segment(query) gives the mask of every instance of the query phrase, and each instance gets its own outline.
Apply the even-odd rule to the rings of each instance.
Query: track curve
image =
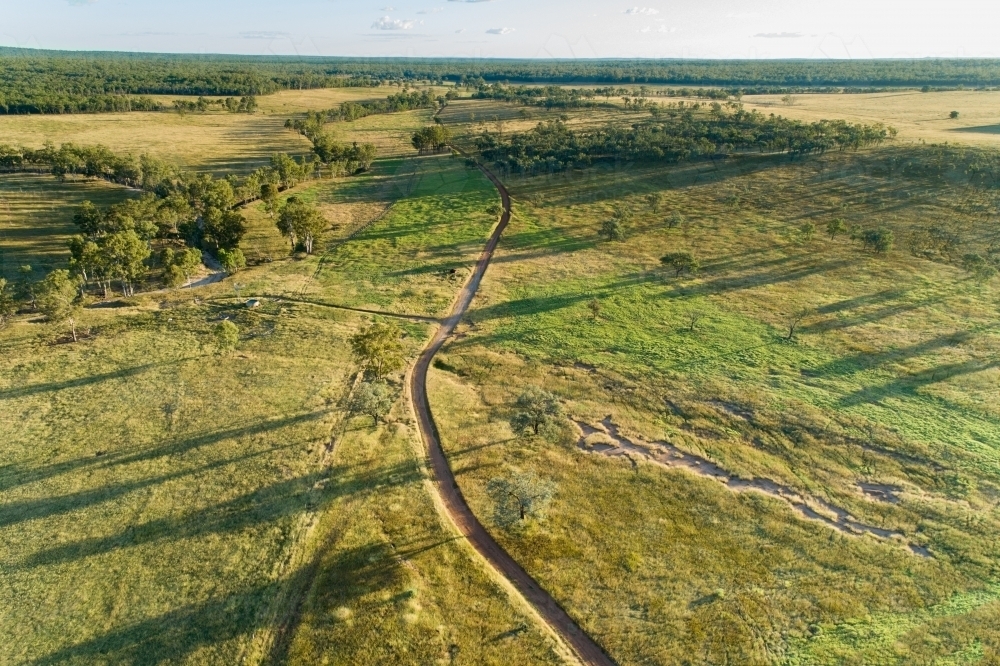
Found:
[[[451,311],[419,356],[410,376],[410,396],[420,432],[426,446],[439,495],[449,516],[460,532],[494,569],[504,576],[585,664],[597,666],[613,666],[614,662],[603,650],[558,604],[490,535],[476,517],[462,495],[441,445],[439,434],[432,416],[426,390],[427,372],[434,357],[451,335],[468,308],[477,291],[499,241],[510,220],[511,210],[509,193],[497,177],[484,167],[479,167],[497,189],[502,199],[503,213],[480,257],[472,274],[455,301]]]

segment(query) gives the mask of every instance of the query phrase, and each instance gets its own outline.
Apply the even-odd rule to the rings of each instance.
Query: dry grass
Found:
[[[65,264],[69,256],[67,245],[70,236],[79,232],[71,220],[81,201],[89,200],[103,207],[119,202],[136,194],[122,187],[97,180],[69,180],[62,182],[51,176],[30,174],[5,174],[0,179],[0,276],[12,281],[16,278],[20,265],[32,265],[32,279],[39,279],[48,271]]]
[[[882,122],[899,129],[898,140],[902,142],[952,143],[994,148],[1000,148],[1000,92],[953,91],[924,93],[911,91],[900,92],[864,94],[811,94],[793,95],[793,105],[783,103],[780,95],[745,96],[743,102],[745,107],[804,121],[814,121],[822,119],[840,119],[865,123]],[[960,111],[957,119],[949,119],[950,111]]]

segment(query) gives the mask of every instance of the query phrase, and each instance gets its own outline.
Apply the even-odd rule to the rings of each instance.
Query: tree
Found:
[[[411,140],[412,145],[420,152],[430,149],[441,150],[447,146],[451,138],[449,130],[441,125],[436,124],[421,129],[414,133]]]
[[[888,253],[893,246],[894,239],[894,235],[892,231],[885,227],[877,227],[879,228],[865,230],[861,232],[860,239],[865,249],[871,249],[878,255],[882,255]]]
[[[233,275],[246,266],[246,260],[243,252],[238,247],[231,250],[220,249],[218,253],[218,257],[223,268],[228,275]]]
[[[962,265],[964,269],[972,274],[974,279],[978,282],[986,282],[993,278],[997,273],[997,268],[991,264],[983,257],[976,253],[968,253],[962,256]]]
[[[529,387],[520,395],[515,403],[516,410],[510,420],[511,427],[516,434],[520,434],[530,429],[534,435],[538,435],[543,426],[556,420],[563,412],[561,404],[556,396],[537,387]]]
[[[32,282],[32,267],[29,265],[21,265],[18,270],[18,280],[15,289],[15,298],[20,300],[27,301],[32,309],[37,309],[37,301],[36,297],[37,291],[36,285]]]
[[[531,517],[541,515],[550,502],[556,490],[555,482],[540,479],[533,472],[513,473],[508,477],[496,477],[490,480],[487,486],[487,491],[494,504],[494,520],[500,527],[509,528]]]
[[[373,425],[378,425],[380,419],[384,419],[392,407],[393,401],[389,387],[382,380],[372,382],[362,382],[355,391],[352,397],[350,405],[352,412],[364,414],[373,417]]]
[[[625,237],[625,231],[622,223],[619,218],[612,217],[603,222],[599,233],[609,241],[622,241]]]
[[[691,310],[684,313],[688,324],[687,328],[688,332],[694,332],[699,321],[704,318],[704,313],[696,310]]]
[[[684,251],[665,254],[660,260],[661,264],[671,268],[675,271],[675,277],[679,277],[683,272],[696,273],[700,267],[700,263],[690,252]]]
[[[393,323],[376,323],[371,324],[354,335],[349,339],[353,354],[359,361],[364,369],[372,375],[376,380],[380,380],[388,373],[402,368],[405,364],[402,341],[403,330]]]
[[[684,220],[684,216],[678,211],[673,211],[667,219],[667,224],[668,228],[675,228],[683,224]]]
[[[960,115],[958,111],[954,110],[950,112],[949,117],[949,118],[953,119],[957,119]]]
[[[811,241],[815,233],[815,224],[811,222],[804,222],[799,228],[799,230],[802,235],[804,240]]]
[[[134,284],[144,276],[146,270],[145,261],[151,254],[148,244],[140,239],[134,231],[129,230],[112,234],[106,237],[100,245],[100,256],[98,260],[99,269],[104,271],[107,279],[116,279],[120,282],[123,294],[127,297],[134,295]]]
[[[161,261],[165,269],[164,279],[169,287],[176,287],[186,283],[202,263],[202,252],[196,249],[188,248],[175,253],[172,249],[168,248],[163,251]]]
[[[495,201],[489,205],[486,212],[492,216],[497,217],[501,215],[504,211],[503,207],[501,203]]]
[[[16,313],[17,309],[16,302],[6,280],[0,277],[0,328],[2,328],[12,316]]]
[[[272,218],[277,210],[278,187],[270,182],[261,184],[260,197],[264,204],[265,210]]]
[[[595,321],[599,317],[601,310],[601,305],[598,299],[595,298],[588,302],[587,307],[591,312]]]
[[[646,200],[650,207],[651,211],[656,215],[659,211],[663,202],[663,195],[659,192],[654,192],[647,195]],[[660,107],[652,107],[657,109]]]
[[[792,341],[799,326],[812,312],[811,308],[802,308],[797,310],[796,310],[786,316],[786,321],[788,332],[785,338],[788,341]]]
[[[293,248],[300,242],[308,254],[312,253],[315,241],[327,228],[327,222],[317,207],[313,204],[303,201],[297,197],[290,197],[282,208],[277,223],[277,227],[282,234],[290,238]]]
[[[101,231],[104,221],[104,216],[100,210],[90,201],[86,200],[81,205],[73,217],[73,221],[88,238],[96,238]]]
[[[213,207],[206,209],[203,217],[204,227],[204,240],[219,249],[236,249],[246,232],[246,222],[243,216],[235,210],[222,210]]]
[[[239,329],[236,324],[228,320],[223,320],[216,325],[214,329],[214,336],[217,345],[221,351],[231,351],[235,349],[239,342]]]
[[[57,269],[48,274],[39,285],[38,307],[45,315],[48,320],[56,323],[66,321],[70,323],[73,340],[77,342],[77,336],[75,324],[76,301],[79,291],[78,285],[67,269]]]
[[[832,241],[836,236],[837,234],[846,232],[847,228],[844,220],[839,217],[828,222],[826,226],[826,230]]]

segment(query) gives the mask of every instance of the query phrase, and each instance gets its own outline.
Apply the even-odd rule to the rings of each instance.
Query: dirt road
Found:
[[[410,378],[410,394],[420,431],[427,448],[438,491],[449,516],[459,530],[492,567],[507,579],[585,664],[609,666],[615,663],[575,622],[556,602],[489,534],[473,513],[461,493],[440,443],[439,435],[432,417],[426,391],[427,373],[433,358],[453,332],[474,297],[500,238],[510,220],[510,199],[507,190],[492,173],[483,168],[484,172],[500,193],[503,205],[503,214],[480,257],[473,273],[456,300],[451,312],[418,358]]]

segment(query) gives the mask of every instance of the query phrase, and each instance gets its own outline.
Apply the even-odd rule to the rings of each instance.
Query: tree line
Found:
[[[691,107],[671,108],[656,113],[656,117],[627,126],[611,124],[595,130],[574,131],[558,120],[541,123],[530,131],[505,135],[484,131],[476,140],[476,147],[484,158],[506,173],[528,174],[559,171],[600,162],[645,161],[675,162],[704,157],[723,156],[754,151],[764,153],[786,153],[793,156],[824,152],[831,149],[846,150],[878,145],[894,137],[895,130],[880,124],[867,125],[836,121],[803,122],[741,109],[738,105],[729,112],[715,102],[709,112],[701,112]]]
[[[353,86],[377,86],[384,83],[426,81],[477,85],[495,82],[579,84],[663,84],[687,87],[715,87],[784,93],[807,89],[836,88],[848,89],[991,87],[1000,86],[1000,59],[795,60],[553,60],[393,58],[315,58],[297,57],[86,53],[0,48],[0,113],[7,114],[155,110],[156,102],[144,96],[159,94],[221,96],[266,95],[280,90]]]

